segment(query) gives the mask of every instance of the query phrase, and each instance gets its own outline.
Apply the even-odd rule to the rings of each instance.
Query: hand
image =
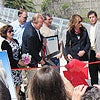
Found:
[[[82,50],[78,52],[78,56],[81,57],[86,53],[84,52],[86,51]]]
[[[100,85],[96,84],[93,85],[93,86],[98,88],[99,89],[100,89]]]
[[[46,56],[44,50],[42,48],[41,52],[41,56],[44,61]]]
[[[100,58],[100,52],[99,52],[97,53],[96,54],[96,58]]]
[[[46,38],[43,38],[43,45],[46,46],[47,42]]]
[[[19,60],[18,63],[19,65],[23,66],[27,66],[24,62],[23,60]]]
[[[70,61],[74,58],[69,54],[68,54],[66,59],[69,61]]]
[[[62,52],[61,52],[57,55],[57,59],[60,59],[62,56]]]
[[[82,95],[84,94],[88,86],[80,85],[78,87],[77,85],[74,89],[73,95],[72,96],[72,100],[81,100]]]
[[[46,64],[44,63],[46,62],[42,59],[39,63],[42,65]]]

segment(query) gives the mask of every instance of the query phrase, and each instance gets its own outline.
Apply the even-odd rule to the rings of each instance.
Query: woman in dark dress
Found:
[[[69,23],[69,28],[66,35],[66,39],[65,50],[66,55],[65,53],[66,56],[64,57],[69,61],[73,59],[77,59],[83,61],[88,61],[88,54],[90,47],[90,42],[87,30],[86,29],[82,24],[81,21],[82,23],[82,17],[80,15],[76,14],[72,16],[71,17]]]
[[[22,84],[22,80],[21,71],[20,70],[16,70],[17,69],[15,68],[19,68],[18,65],[25,66],[24,62],[21,60],[20,59],[20,50],[17,40],[13,39],[13,27],[9,25],[7,25],[3,26],[0,30],[0,33],[3,38],[4,38],[6,39],[2,42],[1,49],[3,50],[7,50],[8,55],[10,63],[12,69],[15,69],[15,70],[12,70],[12,76],[14,80],[14,83],[16,88],[16,92],[19,93],[21,82]]]

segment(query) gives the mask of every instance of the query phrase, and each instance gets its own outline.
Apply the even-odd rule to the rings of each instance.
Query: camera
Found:
[[[86,93],[89,89],[90,90],[94,87],[92,86],[88,86],[86,90]]]

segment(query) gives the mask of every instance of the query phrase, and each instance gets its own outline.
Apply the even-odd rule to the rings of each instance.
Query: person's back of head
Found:
[[[84,95],[82,96],[81,100],[100,100],[100,89],[96,88],[98,87],[94,87],[86,91]],[[87,87],[87,89],[88,89],[88,88]]]
[[[29,99],[32,100],[66,100],[66,91],[64,85],[64,84],[60,75],[54,68],[47,66],[49,67],[45,66],[47,67],[42,67],[41,69],[37,70],[37,71],[34,76],[30,85],[29,90]]]
[[[6,71],[3,67],[2,61],[0,59],[0,79],[7,88],[8,86],[7,79],[7,75]]]
[[[0,79],[0,100],[11,100],[11,96],[8,88],[4,85],[2,81]]]

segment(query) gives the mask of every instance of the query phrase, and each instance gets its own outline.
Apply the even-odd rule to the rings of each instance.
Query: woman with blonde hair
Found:
[[[69,28],[66,35],[66,39],[65,50],[66,55],[65,53],[65,58],[69,61],[73,59],[73,58],[78,59],[82,61],[88,61],[88,52],[90,48],[90,42],[87,30],[86,29],[82,24],[82,20],[83,20],[81,16],[77,14],[73,14],[75,15],[72,15],[69,21]]]

